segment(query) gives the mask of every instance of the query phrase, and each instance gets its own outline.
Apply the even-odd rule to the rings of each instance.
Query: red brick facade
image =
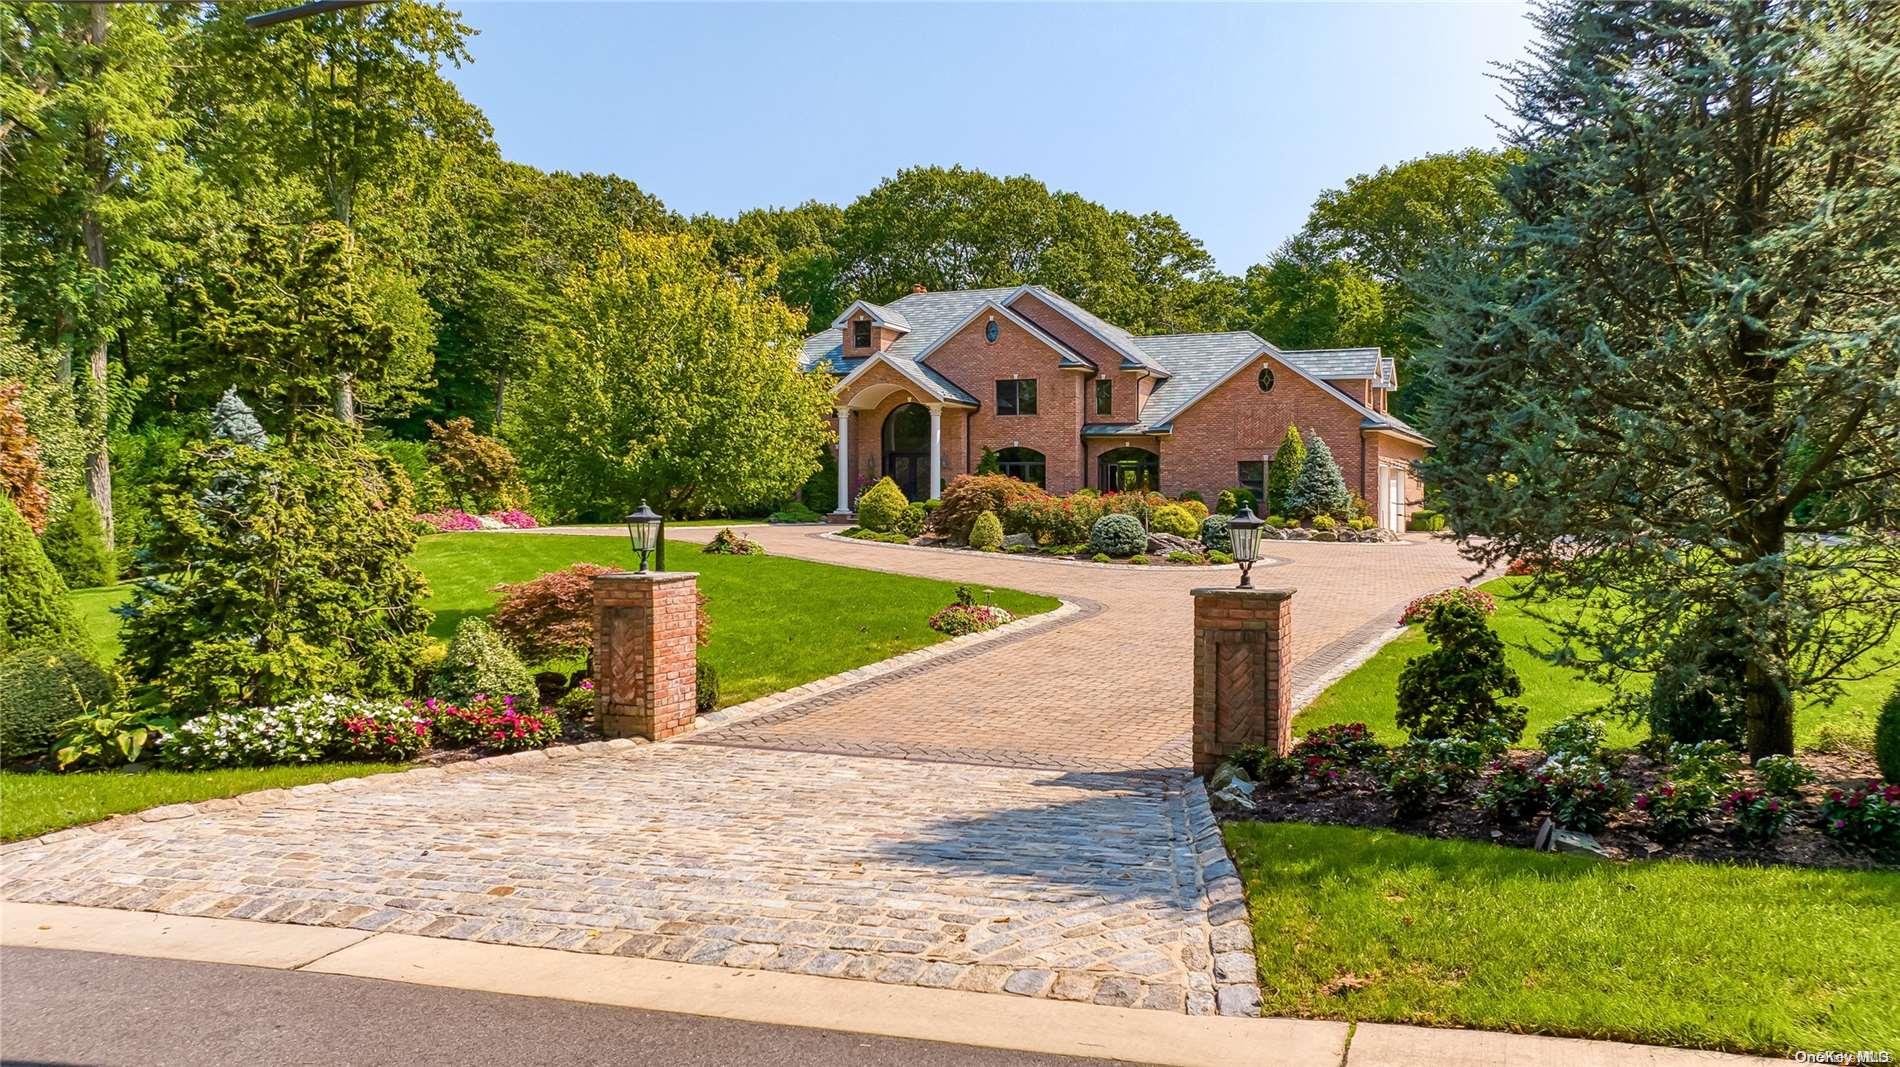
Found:
[[[1351,491],[1372,505],[1375,519],[1400,530],[1423,499],[1412,465],[1427,448],[1409,433],[1373,427],[1365,411],[1341,399],[1341,393],[1371,412],[1384,411],[1387,391],[1371,378],[1329,380],[1330,389],[1274,356],[1262,354],[1232,368],[1156,432],[1083,437],[1087,425],[1140,424],[1157,383],[1155,375],[1122,370],[1123,356],[1096,334],[1035,294],[1023,291],[1002,308],[986,305],[921,357],[930,370],[959,386],[976,404],[939,398],[881,359],[859,364],[839,391],[839,402],[851,409],[848,470],[853,496],[885,473],[883,430],[893,410],[912,402],[940,409],[940,465],[943,484],[975,468],[983,449],[1027,448],[1044,456],[1046,487],[1057,494],[1100,485],[1098,459],[1109,450],[1133,446],[1159,455],[1160,489],[1172,497],[1193,489],[1210,501],[1222,490],[1241,485],[1240,463],[1270,461],[1290,425],[1325,439]],[[1035,379],[1037,403],[1034,415],[998,415],[998,382]],[[1111,406],[1107,415],[1096,414],[1096,381],[1111,382]],[[843,353],[855,362],[853,328],[849,320],[843,326]],[[1261,365],[1273,369],[1273,387],[1263,393],[1258,384]],[[873,342],[880,352],[892,342],[874,325]],[[1093,369],[1062,365],[1076,354],[1096,365]],[[871,317],[860,308],[853,319]]]

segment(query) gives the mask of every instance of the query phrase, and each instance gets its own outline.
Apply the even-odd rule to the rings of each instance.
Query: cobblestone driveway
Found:
[[[774,553],[1070,595],[1088,608],[1068,620],[695,736],[690,744],[590,746],[215,802],[182,819],[160,811],[9,848],[0,865],[0,898],[371,929],[1194,1012],[1257,1010],[1252,957],[1239,890],[1198,784],[1185,773],[1189,587],[1232,580],[1232,573],[1110,570],[837,542],[804,528],[759,531]],[[1441,545],[1288,546],[1256,584],[1295,586],[1297,689],[1381,628],[1406,597],[1457,581],[1464,569]]]

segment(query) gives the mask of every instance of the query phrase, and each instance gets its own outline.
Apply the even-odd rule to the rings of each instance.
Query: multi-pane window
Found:
[[[868,347],[872,344],[871,337],[872,324],[870,320],[861,319],[853,322],[853,340],[854,346],[860,348]]]
[[[996,414],[1001,415],[1033,415],[1037,414],[1036,379],[1013,379],[996,381]]]
[[[1094,384],[1095,415],[1100,416],[1108,416],[1113,414],[1113,381],[1109,379],[1097,379]]]
[[[1033,450],[1019,447],[1001,449],[997,454],[1000,473],[1039,486],[1046,486],[1046,463],[1044,454]]]
[[[1239,484],[1253,493],[1256,501],[1264,501],[1265,491],[1265,463],[1260,460],[1239,461],[1237,475]]]

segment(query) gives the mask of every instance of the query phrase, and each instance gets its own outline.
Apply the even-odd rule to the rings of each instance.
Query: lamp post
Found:
[[[644,499],[639,508],[625,518],[633,549],[639,560],[638,573],[646,573],[649,556],[660,542],[663,524],[661,516],[651,510]]]
[[[1241,568],[1241,577],[1238,588],[1251,589],[1250,570],[1252,565],[1258,559],[1260,529],[1265,523],[1253,514],[1251,507],[1243,503],[1240,511],[1231,518],[1228,525],[1234,558]]]

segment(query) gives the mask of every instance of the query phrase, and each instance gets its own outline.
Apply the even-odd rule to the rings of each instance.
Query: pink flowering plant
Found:
[[[1871,784],[1850,790],[1830,788],[1821,806],[1821,827],[1824,833],[1846,844],[1885,858],[1900,858],[1900,784]]]
[[[440,532],[467,532],[481,529],[481,523],[477,517],[467,512],[456,509],[451,509],[440,512],[426,512],[416,515],[417,521],[428,525]]]
[[[1783,834],[1793,821],[1793,806],[1788,802],[1761,789],[1745,788],[1732,792],[1722,802],[1721,809],[1731,820],[1730,833],[1738,841],[1749,844],[1764,844]]]
[[[480,694],[463,706],[432,700],[424,702],[424,706],[434,717],[434,730],[439,743],[446,747],[478,747],[500,751],[513,751],[545,747],[560,737],[559,717],[552,708],[536,709],[512,696],[497,698]]]
[[[1459,602],[1466,603],[1485,617],[1495,613],[1496,605],[1494,598],[1489,594],[1471,587],[1455,587],[1423,595],[1413,600],[1403,609],[1399,622],[1402,626],[1424,621],[1440,603]]]
[[[490,513],[488,517],[497,521],[506,527],[513,529],[533,529],[538,528],[539,524],[533,515],[519,509],[508,509]]]
[[[1716,790],[1707,780],[1700,778],[1686,778],[1662,782],[1653,789],[1636,796],[1633,806],[1646,817],[1651,835],[1659,842],[1669,845],[1680,844],[1705,827],[1717,806]]]
[[[405,762],[413,759],[429,746],[431,739],[431,721],[406,702],[401,704],[367,704],[340,717],[332,752],[341,758],[387,762]]]
[[[929,628],[954,637],[990,630],[1012,621],[1013,617],[1007,610],[993,605],[975,603],[974,597],[968,588],[959,586],[956,595],[956,602],[932,615],[928,621]]]

